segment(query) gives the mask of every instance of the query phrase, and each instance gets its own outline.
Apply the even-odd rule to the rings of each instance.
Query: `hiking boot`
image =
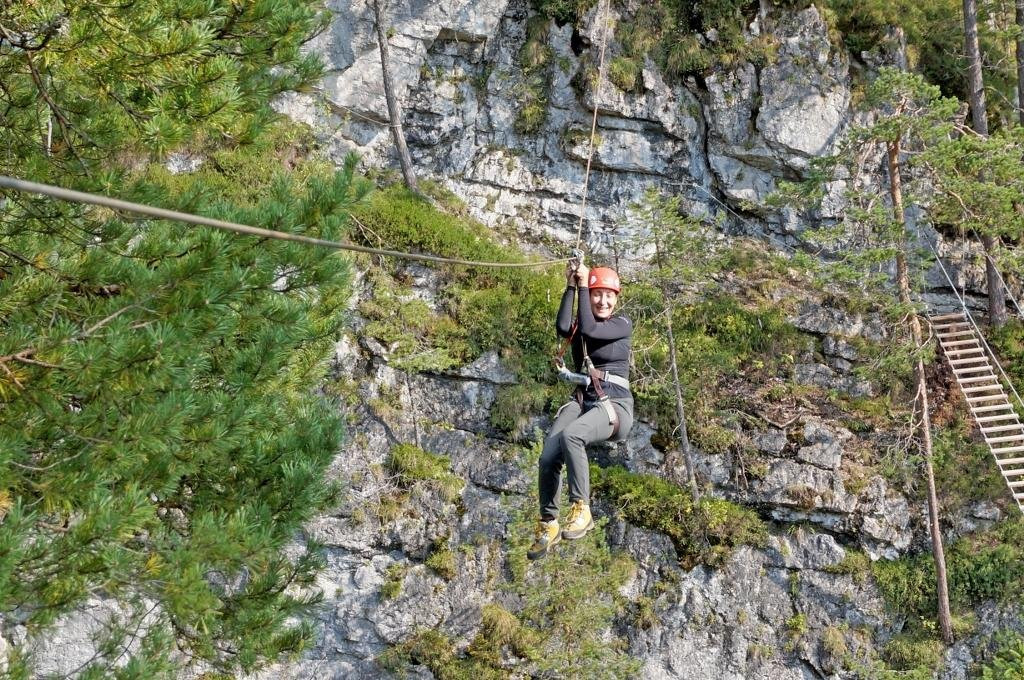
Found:
[[[539,520],[536,527],[535,534],[535,540],[528,549],[527,556],[530,560],[535,560],[545,555],[554,545],[558,543],[561,537],[558,521],[556,520],[547,521]]]
[[[567,518],[567,523],[561,534],[564,539],[572,540],[582,538],[594,525],[589,506],[583,500],[578,500],[571,505]]]

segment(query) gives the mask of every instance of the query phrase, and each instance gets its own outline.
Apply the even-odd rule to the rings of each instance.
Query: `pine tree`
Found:
[[[93,596],[117,604],[95,658],[82,667],[83,678],[172,676],[193,661],[214,672],[249,670],[310,643],[312,628],[294,621],[316,603],[312,580],[321,560],[314,544],[285,555],[304,520],[331,501],[333,490],[323,474],[339,443],[341,424],[334,405],[311,389],[322,379],[347,297],[347,262],[331,252],[279,241],[264,241],[8,192],[0,218],[0,587],[0,630],[25,625],[30,640],[7,655],[12,677],[32,676],[27,649],[55,621]],[[365,191],[350,158],[342,172],[308,159],[307,134],[278,120],[269,103],[280,93],[312,84],[320,71],[316,59],[301,54],[301,46],[325,24],[315,2],[304,0],[137,0],[103,4],[83,1],[7,4],[0,14],[0,172],[275,229],[338,239],[349,208]],[[161,165],[169,152],[190,152],[204,161],[197,172],[175,176]]]
[[[976,0],[963,0],[965,51],[967,59],[968,84],[967,93],[971,114],[973,128],[978,135],[985,137],[989,136],[984,79],[982,73],[982,58],[979,44],[977,6]],[[981,238],[986,256],[985,261],[989,319],[992,326],[1000,326],[1006,323],[1007,318],[1005,293],[995,265],[996,235],[988,231],[982,231]]]
[[[921,76],[885,67],[867,89],[865,104],[877,114],[872,123],[852,130],[844,151],[820,162],[803,193],[804,198],[821,199],[822,193],[821,178],[855,175],[854,171],[881,156],[889,202],[880,201],[876,189],[854,186],[847,193],[848,206],[841,224],[820,230],[814,237],[831,250],[837,261],[827,269],[828,276],[847,285],[856,281],[882,305],[898,343],[889,353],[890,372],[894,363],[898,374],[913,372],[913,423],[922,456],[926,482],[932,550],[936,567],[937,617],[943,641],[952,644],[949,594],[933,467],[932,438],[925,365],[930,350],[924,340],[919,318],[920,304],[915,298],[920,288],[924,262],[914,248],[915,238],[907,214],[907,205],[926,205],[933,194],[926,163],[907,165],[903,151],[909,150],[922,159],[922,151],[954,138],[959,101],[942,97],[938,87],[927,84]],[[916,175],[920,181],[920,191],[907,191],[902,178]]]

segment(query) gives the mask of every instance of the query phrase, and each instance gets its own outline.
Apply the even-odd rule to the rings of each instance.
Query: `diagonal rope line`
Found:
[[[417,261],[490,268],[529,268],[568,262],[568,258],[551,259],[532,262],[492,262],[467,260],[368,247],[250,226],[108,197],[0,175],[0,187],[30,193],[40,194],[65,201],[95,205],[157,218],[210,227],[236,233],[292,242],[338,250],[351,251]]]
[[[587,161],[584,180],[578,227],[577,231],[575,248],[579,250],[581,242],[589,184],[589,180],[594,152],[599,104],[605,75],[604,70],[605,56],[608,39],[610,0],[604,0],[604,10],[602,24],[602,33],[597,82],[594,94],[594,103]]]

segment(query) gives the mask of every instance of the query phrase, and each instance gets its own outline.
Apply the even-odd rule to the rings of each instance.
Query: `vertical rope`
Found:
[[[596,128],[600,96],[604,79],[604,68],[606,48],[608,40],[610,5],[611,0],[604,0],[604,10],[601,22],[601,41],[598,71],[598,77],[594,95],[594,103],[587,161],[586,166],[577,232],[575,249],[580,249],[589,183],[589,179],[594,151],[596,134]]]

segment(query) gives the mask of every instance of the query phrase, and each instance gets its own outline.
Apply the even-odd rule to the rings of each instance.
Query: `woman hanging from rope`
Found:
[[[537,525],[535,541],[528,550],[528,558],[535,559],[545,555],[560,539],[580,539],[594,526],[589,505],[590,483],[586,445],[607,440],[621,440],[628,434],[633,422],[633,399],[628,383],[632,328],[630,320],[622,315],[613,315],[620,291],[619,277],[614,270],[602,267],[590,270],[578,260],[567,266],[567,284],[556,319],[557,332],[571,347],[576,374],[567,370],[560,355],[557,360],[560,375],[578,384],[574,398],[559,409],[544,444],[539,463],[539,484],[540,518]],[[560,528],[558,520],[562,465],[568,469],[569,500],[571,504],[564,528]],[[573,302],[578,296],[577,319],[573,320]]]

